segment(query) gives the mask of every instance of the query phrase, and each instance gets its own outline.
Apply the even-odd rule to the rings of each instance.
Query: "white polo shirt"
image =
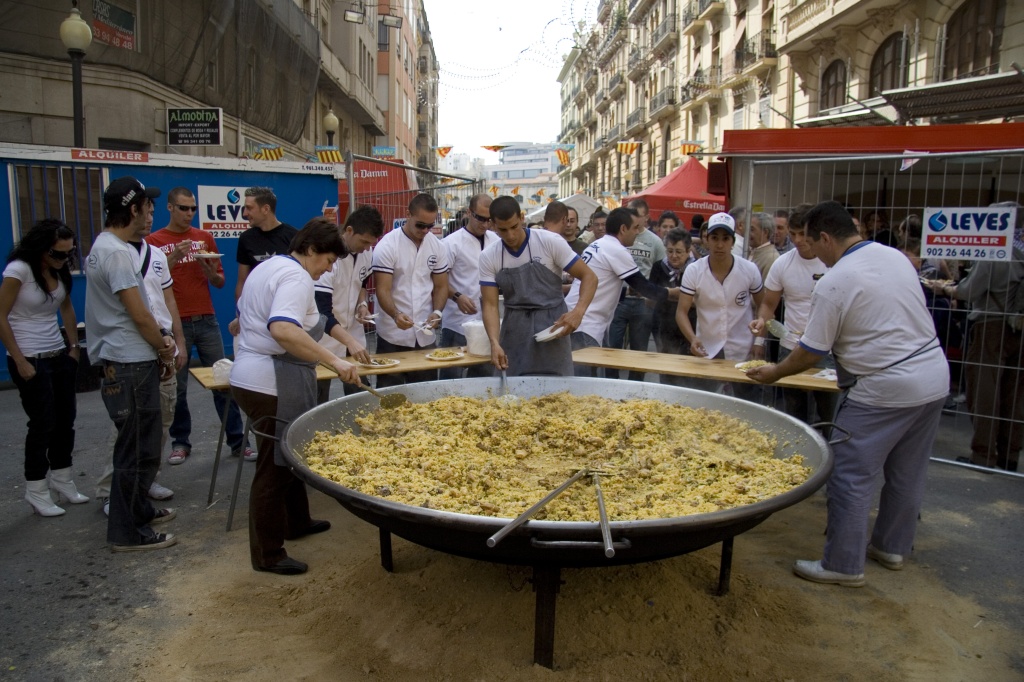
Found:
[[[816,284],[828,269],[817,257],[806,259],[800,256],[798,251],[794,248],[781,256],[773,263],[765,280],[765,289],[781,292],[785,303],[784,322],[791,333],[787,334],[785,338],[779,341],[782,346],[790,350],[796,347],[805,328],[810,311],[812,293]]]
[[[391,274],[393,278],[391,294],[397,310],[410,316],[416,325],[423,324],[434,310],[432,299],[433,287],[432,275],[443,274],[449,270],[447,249],[435,235],[427,232],[419,246],[400,228],[385,234],[373,250],[372,271]],[[409,347],[430,345],[437,339],[432,335],[428,336],[413,328],[401,330],[390,316],[382,314],[376,319],[378,336],[395,345]]]
[[[152,246],[143,240],[143,245],[139,263],[140,273],[142,263],[145,257],[145,250],[148,249],[150,254],[150,262],[146,273],[143,278],[143,282],[147,291],[151,312],[162,329],[172,330],[172,319],[164,297],[164,290],[173,287],[173,281],[166,257],[160,249]]]
[[[688,266],[684,272],[680,287],[683,293],[693,295],[697,313],[697,326],[696,333],[711,359],[724,349],[726,359],[746,360],[754,339],[748,325],[753,318],[752,295],[762,290],[761,274],[756,265],[744,259],[733,256],[733,266],[723,283],[719,283],[711,271],[708,255]]]
[[[949,391],[948,364],[936,338],[934,323],[927,309],[917,273],[906,257],[898,250],[873,242],[864,242],[849,251],[820,279],[813,292],[809,320],[799,345],[812,352],[823,354],[831,350],[837,362],[860,379],[849,391],[849,399],[865,405],[890,408],[913,407],[943,398]],[[929,350],[908,358],[921,349]]]
[[[481,319],[482,309],[479,270],[479,260],[484,249],[500,239],[493,231],[487,230],[483,236],[483,242],[464,227],[448,235],[442,242],[447,249],[450,267],[449,276],[449,295],[458,292],[474,301],[478,311],[476,315],[467,315],[461,312],[456,302],[449,299],[444,307],[443,328],[450,329],[459,334],[464,335],[463,324],[468,321]]]
[[[600,344],[613,317],[618,304],[621,291],[621,282],[640,270],[630,252],[615,236],[606,235],[588,246],[580,257],[598,277],[598,283],[594,298],[587,310],[577,331],[586,333]],[[579,300],[580,280],[574,280],[566,299],[567,308],[572,310]]]
[[[294,324],[307,331],[317,324],[320,316],[315,302],[314,282],[307,271],[292,256],[276,255],[262,262],[258,268],[254,268],[246,280],[237,307],[240,330],[236,356],[230,375],[230,385],[269,395],[277,396],[276,379],[272,356],[284,353],[285,349],[272,337],[269,327],[272,322],[282,321]]]
[[[562,236],[542,229],[525,228],[526,236],[520,248],[513,252],[499,239],[487,247],[480,255],[480,286],[497,286],[495,279],[497,272],[503,269],[512,269],[526,264],[532,261],[537,262],[546,267],[560,277],[562,271],[568,271],[579,258]]]
[[[355,310],[362,284],[372,271],[372,252],[368,250],[357,254],[350,254],[337,260],[332,269],[325,272],[315,284],[315,293],[328,293],[332,300],[332,311],[339,325],[355,338],[362,341],[365,347],[365,331],[362,323],[356,321]],[[325,333],[319,343],[339,357],[344,357],[347,350],[343,344]]]

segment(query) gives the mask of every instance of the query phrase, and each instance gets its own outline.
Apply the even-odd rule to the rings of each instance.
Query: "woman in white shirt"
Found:
[[[317,217],[296,234],[289,247],[290,255],[277,255],[261,263],[247,278],[237,305],[239,325],[238,350],[230,375],[232,397],[263,433],[276,434],[274,417],[288,422],[316,405],[316,366],[319,361],[330,366],[348,383],[358,383],[356,368],[317,343],[323,332],[325,320],[317,310],[313,284],[347,252],[336,223]],[[291,473],[272,439],[257,436],[258,458],[250,495],[250,552],[253,569],[287,575],[305,573],[307,565],[288,556],[283,546],[284,540],[293,540],[330,529],[330,522],[311,519],[305,485]]]
[[[0,286],[0,340],[6,348],[9,373],[19,392],[23,407],[29,419],[25,447],[26,502],[41,516],[58,516],[66,512],[50,498],[50,488],[72,504],[86,503],[89,498],[79,493],[71,477],[72,453],[74,448],[76,407],[75,383],[79,354],[77,321],[70,297],[72,283],[69,261],[75,251],[74,232],[58,219],[45,219],[36,223],[10,253]],[[58,324],[58,311],[69,339],[66,345]]]

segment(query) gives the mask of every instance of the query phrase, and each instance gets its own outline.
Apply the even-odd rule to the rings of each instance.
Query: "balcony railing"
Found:
[[[597,19],[599,22],[605,20],[610,12],[616,0],[600,0],[597,10]]]
[[[628,76],[630,80],[637,81],[647,73],[649,65],[648,52],[643,46],[633,48],[628,61]]]
[[[662,110],[670,110],[670,107],[676,104],[676,92],[674,86],[670,86],[662,89],[652,98],[650,105],[650,115],[653,117],[665,112]]]
[[[584,83],[584,87],[592,93],[598,83],[598,70],[595,68],[591,68],[586,73]]]
[[[646,108],[643,106],[639,106],[630,113],[627,118],[626,129],[626,134],[631,135],[639,129],[644,128],[646,121]]]
[[[753,65],[755,62],[766,59],[773,59],[778,57],[775,41],[775,34],[774,29],[768,29],[748,38],[744,43],[743,48],[743,56],[744,68]]]
[[[723,0],[697,0],[698,6],[698,16],[705,18],[724,10],[725,4]]]
[[[665,177],[667,173],[667,160],[663,159],[657,162],[657,169],[658,179]]]
[[[641,175],[641,171],[638,169],[632,172],[632,186],[634,190],[642,188]]]
[[[616,124],[615,126],[611,127],[605,137],[605,144],[608,145],[615,144],[623,135],[623,128],[621,124]]]
[[[611,103],[605,98],[605,91],[603,88],[598,90],[595,96],[595,107],[598,112],[603,112],[607,110]]]
[[[617,177],[613,177],[610,183],[612,192],[621,192],[621,179]]]
[[[675,14],[669,14],[658,26],[653,32],[651,43],[653,51],[661,51],[666,49],[676,42],[677,38],[677,18]]]
[[[620,72],[612,76],[609,82],[609,96],[613,99],[617,97],[625,91],[625,79],[622,73]]]
[[[700,13],[697,1],[695,0],[685,6],[682,12],[682,19],[681,23],[684,28],[688,26],[696,20]]]

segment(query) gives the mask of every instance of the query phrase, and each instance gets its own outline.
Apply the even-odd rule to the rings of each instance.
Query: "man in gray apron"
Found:
[[[561,235],[525,228],[519,205],[512,196],[496,198],[491,205],[491,215],[500,241],[488,246],[480,256],[480,274],[484,325],[491,343],[492,364],[512,376],[535,375],[572,376],[573,368],[569,335],[577,329],[596,291],[597,276],[573,251]],[[579,301],[572,311],[567,310],[561,287],[561,270],[580,280]],[[542,343],[535,341],[534,335],[550,327],[556,327],[558,337]],[[504,297],[505,314],[499,328],[498,302],[499,291]]]

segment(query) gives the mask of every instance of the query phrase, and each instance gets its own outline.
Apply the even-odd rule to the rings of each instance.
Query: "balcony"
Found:
[[[652,99],[650,105],[650,117],[654,119],[660,119],[675,113],[675,105],[677,101],[675,86],[668,86],[659,91]]]
[[[605,91],[604,88],[598,90],[595,96],[595,107],[598,113],[604,113],[610,107],[611,101],[605,98]]]
[[[797,38],[811,34],[822,20],[819,16],[832,6],[831,0],[806,0],[784,15],[782,24],[786,27],[785,43],[789,44]]]
[[[722,94],[722,73],[720,64],[705,69],[696,71],[692,77],[681,87],[680,102],[685,109],[702,103],[710,99],[720,98]]]
[[[428,62],[426,57],[418,57],[418,70],[420,74],[425,75],[428,73]]]
[[[596,68],[591,68],[586,73],[584,81],[584,87],[588,92],[593,93],[597,86],[598,82],[598,72]]]
[[[682,15],[682,33],[687,36],[695,36],[703,29],[707,22],[698,18],[699,16],[699,6],[697,0],[692,0],[684,9]]]
[[[426,123],[418,123],[418,137],[425,137],[428,131]]]
[[[663,159],[657,162],[657,177],[659,180],[667,175],[667,160]]]
[[[768,29],[753,36],[745,41],[743,47],[743,57],[742,61],[744,73],[748,75],[753,75],[777,66],[778,58],[774,29]]]
[[[678,35],[677,18],[675,14],[669,14],[667,18],[660,23],[653,33],[651,43],[653,52],[657,54],[665,54],[674,46],[678,43]]]
[[[634,191],[642,189],[641,172],[639,169],[632,171],[631,184]]]
[[[595,139],[594,144],[594,153],[595,157],[603,156],[607,154],[611,149],[605,147],[605,143],[607,138],[604,135]]]
[[[605,66],[615,54],[619,46],[625,41],[627,32],[623,25],[623,21],[618,17],[614,17],[603,40],[597,49],[596,55],[599,66]]]
[[[610,188],[611,192],[621,192],[622,186],[621,179],[617,177],[613,177],[610,181]]]
[[[627,73],[629,80],[636,82],[645,76],[649,69],[649,55],[644,47],[634,47],[628,61],[628,68]]]
[[[640,106],[628,114],[625,132],[627,136],[632,136],[642,132],[646,127],[646,107]]]
[[[697,0],[698,10],[698,14],[697,19],[705,21],[724,11],[725,7],[725,2],[721,0]]]
[[[597,116],[594,109],[588,107],[582,114],[581,125],[585,127],[596,125],[597,121]]]
[[[655,4],[655,0],[630,0],[629,7],[629,21],[632,23],[637,24],[641,22],[650,7]]]
[[[609,98],[615,100],[625,92],[626,88],[626,80],[621,72],[613,75],[609,82]]]
[[[604,145],[610,148],[616,144],[620,140],[623,135],[623,128],[622,124],[616,124],[615,126],[611,127],[605,136],[604,141]]]
[[[600,0],[597,10],[597,22],[603,22],[609,16],[613,7],[617,2],[614,0]]]

